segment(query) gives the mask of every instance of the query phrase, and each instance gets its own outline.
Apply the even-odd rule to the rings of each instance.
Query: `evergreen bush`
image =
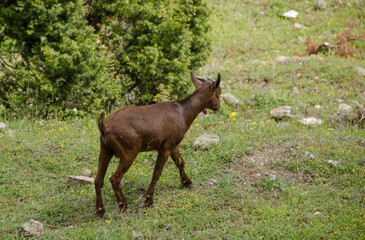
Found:
[[[138,104],[149,103],[157,100],[156,96],[162,92],[172,98],[182,97],[190,87],[188,83],[188,71],[201,66],[209,54],[209,42],[207,38],[209,11],[204,1],[200,0],[164,0],[160,1],[148,0],[85,1],[25,0],[13,1],[5,0],[0,3],[0,96],[1,104],[7,114],[48,117],[55,116],[83,115],[96,110],[107,109],[116,104],[131,101]]]

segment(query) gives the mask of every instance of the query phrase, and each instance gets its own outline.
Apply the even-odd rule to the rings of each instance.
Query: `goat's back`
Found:
[[[182,106],[177,102],[165,102],[146,106],[132,106],[113,111],[105,122],[105,128],[106,138],[114,142],[116,141],[124,147],[141,151],[158,150],[162,148],[173,148],[179,144],[183,138],[185,133],[185,125]]]

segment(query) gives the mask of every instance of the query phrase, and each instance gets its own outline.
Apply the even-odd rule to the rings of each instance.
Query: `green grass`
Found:
[[[156,153],[141,153],[123,179],[122,187],[128,202],[128,212],[120,214],[109,179],[119,162],[114,158],[108,169],[103,192],[106,213],[103,218],[96,217],[94,207],[95,194],[93,186],[68,186],[67,175],[80,175],[84,169],[90,169],[95,177],[99,147],[98,132],[94,117],[64,121],[52,120],[42,126],[39,121],[17,120],[9,121],[9,127],[17,132],[14,137],[0,132],[0,239],[15,239],[22,224],[33,218],[43,223],[46,230],[40,239],[130,239],[138,235],[143,239],[365,239],[365,129],[348,124],[336,124],[330,120],[339,104],[337,98],[355,107],[357,103],[365,105],[365,79],[354,70],[356,66],[365,68],[364,56],[361,50],[365,41],[358,42],[359,58],[345,58],[332,55],[321,55],[322,59],[312,58],[308,60],[279,63],[274,60],[279,56],[294,56],[296,52],[305,53],[304,41],[310,35],[315,42],[329,41],[335,45],[336,33],[346,29],[350,20],[354,23],[352,32],[359,33],[365,28],[364,2],[360,1],[344,1],[343,6],[336,1],[327,1],[326,11],[305,11],[317,1],[230,1],[212,1],[212,55],[206,66],[199,71],[199,75],[212,77],[221,71],[223,91],[232,93],[243,102],[242,106],[232,107],[223,102],[220,110],[195,121],[180,146],[182,155],[186,162],[186,172],[193,182],[192,188],[186,189],[181,186],[177,169],[170,159],[157,185],[153,207],[145,209],[143,196],[151,179]],[[207,151],[195,151],[192,147],[194,139],[203,133],[213,133],[220,136],[221,142]],[[294,108],[294,119],[275,121],[269,118],[270,109],[287,104]],[[300,13],[295,21],[307,28],[295,30],[292,21],[281,18],[279,14],[292,9]],[[298,120],[311,116],[325,120],[323,125],[309,127],[301,125]],[[217,184],[210,184],[211,179],[218,180]],[[300,93],[292,93],[295,86]],[[337,165],[330,164],[329,160],[336,161]],[[261,62],[249,63],[253,59]],[[322,105],[319,110],[314,105]]]

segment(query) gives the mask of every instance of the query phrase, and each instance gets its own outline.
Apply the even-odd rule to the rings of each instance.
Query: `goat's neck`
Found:
[[[205,107],[206,109],[207,102],[207,98],[202,92],[196,91],[195,92],[179,102],[182,104],[183,108],[183,115],[185,122],[186,126],[186,130],[188,130],[191,125],[200,112],[202,112]]]

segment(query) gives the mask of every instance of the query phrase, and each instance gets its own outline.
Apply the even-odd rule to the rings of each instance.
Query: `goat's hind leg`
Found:
[[[132,164],[138,154],[138,153],[127,152],[126,154],[124,151],[120,155],[120,161],[117,169],[115,172],[110,178],[111,183],[117,199],[117,201],[119,205],[120,211],[125,211],[127,208],[127,203],[121,189],[121,181],[124,175],[128,170]]]
[[[179,170],[180,174],[180,179],[182,184],[186,187],[187,187],[191,186],[192,182],[188,176],[186,174],[184,170],[185,163],[178,149],[178,147],[171,152],[171,157],[173,160],[175,164]]]
[[[105,211],[103,204],[102,197],[101,188],[102,190],[105,175],[110,161],[113,156],[113,151],[101,143],[99,158],[98,164],[98,168],[96,176],[94,181],[96,194],[96,208],[97,214],[100,218],[104,215]]]

